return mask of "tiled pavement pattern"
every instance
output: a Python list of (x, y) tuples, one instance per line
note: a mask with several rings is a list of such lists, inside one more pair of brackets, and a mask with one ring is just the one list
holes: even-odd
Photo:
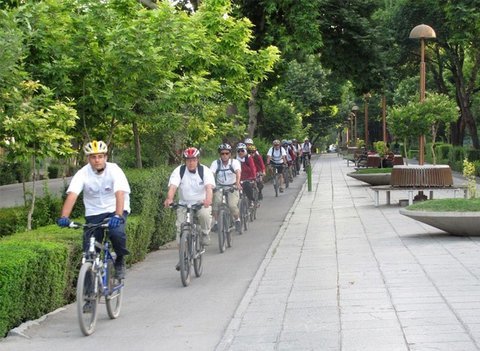
[[(313, 164), (313, 187), (311, 192), (304, 186), (236, 312), (216, 350), (343, 350), (401, 351), (406, 350), (480, 350), (480, 237), (453, 237), (434, 228), (400, 215), (398, 205), (374, 207), (373, 196), (367, 185), (345, 175), (352, 170), (345, 161), (333, 154), (320, 156)], [(391, 203), (396, 205), (403, 194), (394, 192)]]

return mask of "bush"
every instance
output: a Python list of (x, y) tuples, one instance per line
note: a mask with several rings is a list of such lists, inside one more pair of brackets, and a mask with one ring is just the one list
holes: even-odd
[(4, 335), (12, 327), (26, 320), (37, 318), (46, 313), (64, 305), (66, 301), (64, 295), (67, 282), (67, 268), (66, 264), (68, 253), (66, 246), (58, 243), (48, 242), (9, 241), (3, 243), (0, 247), (0, 254), (2, 258), (0, 265), (0, 335)]
[(480, 150), (476, 149), (468, 149), (466, 152), (467, 157), (469, 161), (473, 161), (480, 160)]
[(22, 207), (0, 208), (0, 237), (10, 235), (16, 232), (26, 230), (27, 224), (27, 216), (28, 210), (22, 206)]

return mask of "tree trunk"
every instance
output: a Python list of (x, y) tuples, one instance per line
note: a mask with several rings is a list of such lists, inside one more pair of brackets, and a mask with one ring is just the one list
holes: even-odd
[(143, 168), (141, 152), (141, 146), (140, 139), (137, 122), (134, 121), (132, 124), (132, 128), (133, 132), (135, 147), (135, 153), (136, 167), (137, 169), (141, 169)]
[(33, 171), (32, 176), (32, 198), (30, 208), (27, 217), (27, 229), (29, 232), (32, 228), (32, 219), (34, 210), (36, 194), (36, 166), (35, 168), (36, 163), (35, 156), (32, 156), (32, 167)]
[(248, 104), (249, 117), (248, 128), (248, 136), (249, 138), (253, 138), (258, 122), (258, 116), (260, 109), (257, 102), (258, 89), (258, 85), (251, 89), (251, 95)]

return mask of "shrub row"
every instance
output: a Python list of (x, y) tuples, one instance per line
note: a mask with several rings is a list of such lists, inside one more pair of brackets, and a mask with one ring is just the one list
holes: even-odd
[[(436, 164), (449, 164), (453, 171), (463, 172), (463, 161), (466, 157), (470, 161), (471, 161), (480, 166), (480, 150), (473, 149), (469, 147), (454, 146), (450, 144), (436, 143), (435, 146)], [(425, 151), (425, 160), (429, 163), (433, 163), (433, 157), (431, 147), (431, 143), (427, 143)], [(476, 167), (477, 172), (476, 176), (480, 176), (480, 167)]]
[[(81, 232), (60, 228), (54, 225), (40, 227), (33, 231), (16, 233), (0, 239), (0, 322), (0, 337), (4, 336), (10, 329), (27, 320), (33, 319), (75, 300), (75, 287), (81, 259)], [(131, 197), (132, 213), (127, 222), (127, 246), (132, 255), (128, 256), (127, 263), (132, 264), (144, 259), (149, 251), (154, 250), (175, 237), (175, 218), (174, 211), (162, 208), (166, 193), (168, 178), (171, 168), (145, 170), (127, 170), (126, 174), (132, 189)], [(55, 215), (50, 215), (50, 222), (57, 218), (61, 199), (56, 199), (59, 205), (53, 211)], [(75, 213), (83, 213), (83, 205), (80, 198), (76, 206)], [(25, 213), (18, 214), (18, 209), (9, 211), (11, 217), (22, 216)], [(14, 220), (10, 228), (19, 228)], [(50, 206), (42, 208), (45, 213), (50, 211)]]

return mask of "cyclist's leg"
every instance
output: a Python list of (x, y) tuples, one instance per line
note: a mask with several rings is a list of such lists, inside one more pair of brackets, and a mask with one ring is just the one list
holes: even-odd
[(217, 221), (218, 213), (218, 209), (222, 201), (222, 195), (221, 191), (214, 191), (213, 195), (212, 212), (212, 221), (213, 225), (212, 227), (212, 231), (216, 232), (218, 229)]
[(244, 182), (242, 186), (245, 194), (250, 202), (252, 202), (254, 201), (253, 194), (252, 184), (249, 182)]
[(260, 178), (257, 182), (258, 194), (258, 199), (259, 201), (263, 200), (263, 196), (262, 192), (264, 185), (262, 180)]
[(240, 213), (238, 205), (239, 203), (239, 192), (240, 191), (236, 190), (231, 193), (229, 193), (228, 200), (228, 204), (230, 211), (232, 215), (235, 220), (239, 220)]
[(204, 245), (208, 245), (208, 243), (210, 239), (209, 235), (211, 226), (211, 208), (209, 207), (207, 208), (203, 207), (197, 211), (197, 215), (198, 219), (201, 229), (202, 234), (203, 242)]

